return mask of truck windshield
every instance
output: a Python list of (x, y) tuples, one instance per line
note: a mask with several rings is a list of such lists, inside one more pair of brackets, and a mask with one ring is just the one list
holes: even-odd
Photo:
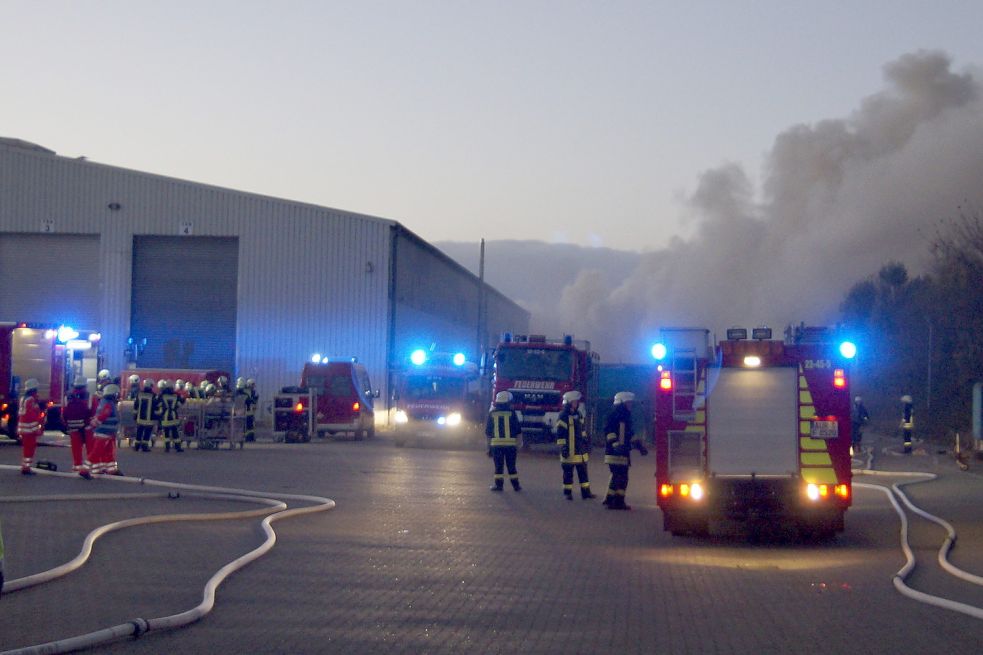
[(416, 400), (458, 398), (463, 397), (465, 380), (457, 378), (446, 378), (427, 376), (410, 376), (405, 379), (404, 390), (404, 399), (409, 400)]
[(501, 348), (496, 356), (496, 366), (498, 375), (509, 380), (541, 380), (562, 381), (571, 379), (573, 371), (573, 353), (565, 350), (541, 349)]

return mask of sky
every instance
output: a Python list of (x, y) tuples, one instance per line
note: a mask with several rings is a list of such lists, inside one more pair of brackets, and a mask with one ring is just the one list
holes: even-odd
[(531, 240), (658, 253), (676, 238), (699, 241), (726, 181), (743, 187), (740, 202), (777, 208), (775, 165), (785, 161), (782, 137), (836, 118), (854, 129), (868, 107), (865, 101), (893, 85), (884, 68), (904, 55), (926, 50), (944, 52), (953, 76), (983, 65), (983, 3), (976, 1), (758, 1), (728, 2), (428, 1), (291, 2), (217, 1), (0, 1), (0, 134), (41, 144), (63, 155), (395, 219), (430, 241)]

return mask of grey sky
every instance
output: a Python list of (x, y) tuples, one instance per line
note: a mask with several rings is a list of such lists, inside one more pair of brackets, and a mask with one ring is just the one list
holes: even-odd
[(740, 162), (756, 184), (763, 156), (779, 133), (794, 124), (850, 116), (862, 99), (883, 87), (882, 65), (905, 53), (928, 47), (949, 53), (956, 71), (983, 63), (983, 2), (834, 2), (245, 2), (28, 2), (0, 0), (0, 90), (0, 135), (35, 141), (65, 155), (394, 218), (431, 240), (537, 239), (638, 249), (662, 247), (672, 235), (691, 236), (682, 199), (695, 191), (701, 172), (727, 162)]

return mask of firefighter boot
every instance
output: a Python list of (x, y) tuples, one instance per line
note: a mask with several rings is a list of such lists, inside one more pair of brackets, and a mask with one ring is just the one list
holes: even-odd
[(592, 499), (596, 498), (596, 495), (592, 493), (590, 487), (586, 486), (581, 488), (582, 499)]
[(165, 443), (165, 452), (169, 453), (171, 449), (171, 444), (169, 440), (168, 439)]
[(518, 479), (511, 479), (511, 483), (514, 490), (515, 491), (521, 491), (522, 488), (520, 484)]
[(572, 501), (572, 491), (569, 489), (564, 489), (563, 493), (566, 500), (571, 501)]

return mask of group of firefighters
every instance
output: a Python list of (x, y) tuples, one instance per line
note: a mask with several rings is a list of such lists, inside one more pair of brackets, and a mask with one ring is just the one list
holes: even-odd
[[(637, 449), (644, 456), (649, 453), (640, 439), (635, 437), (631, 411), (635, 397), (632, 392), (623, 391), (615, 394), (612, 409), (607, 419), (604, 431), (606, 438), (604, 463), (610, 468), (610, 480), (603, 505), (612, 510), (630, 510), (626, 498), (632, 449)], [(588, 472), (588, 465), (591, 443), (586, 424), (586, 414), (581, 408), (582, 394), (578, 391), (568, 391), (562, 397), (563, 407), (554, 428), (556, 443), (560, 450), (560, 461), (563, 479), (563, 495), (568, 500), (573, 500), (573, 477), (576, 470), (582, 498), (586, 500), (597, 497), (591, 490)], [(485, 433), (488, 439), (488, 455), (493, 458), (495, 469), (493, 491), (503, 491), (506, 468), (514, 491), (521, 490), (516, 465), (517, 452), (521, 429), (517, 413), (511, 406), (513, 398), (510, 392), (504, 391), (497, 394), (487, 420)]]
[[(136, 434), (132, 444), (135, 451), (149, 452), (155, 430), (164, 438), (166, 453), (173, 446), (176, 452), (182, 452), (178, 407), (189, 399), (209, 400), (213, 398), (222, 400), (241, 395), (245, 412), (245, 440), (254, 442), (255, 420), (258, 396), (254, 379), (238, 378), (234, 393), (229, 387), (227, 377), (221, 376), (214, 385), (205, 379), (196, 387), (192, 382), (161, 380), (157, 383), (132, 375), (128, 378), (129, 390), (126, 400), (132, 401), (136, 425)], [(90, 397), (87, 378), (76, 376), (62, 413), (63, 428), (69, 435), (74, 471), (84, 478), (91, 479), (92, 474), (122, 475), (117, 461), (116, 448), (120, 425), (119, 402), (122, 397), (118, 378), (114, 379), (106, 369), (98, 372), (95, 391)], [(38, 441), (45, 431), (46, 415), (38, 400), (38, 381), (32, 378), (25, 382), (20, 400), (17, 433), (22, 445), (21, 474), (34, 475), (33, 467)]]

